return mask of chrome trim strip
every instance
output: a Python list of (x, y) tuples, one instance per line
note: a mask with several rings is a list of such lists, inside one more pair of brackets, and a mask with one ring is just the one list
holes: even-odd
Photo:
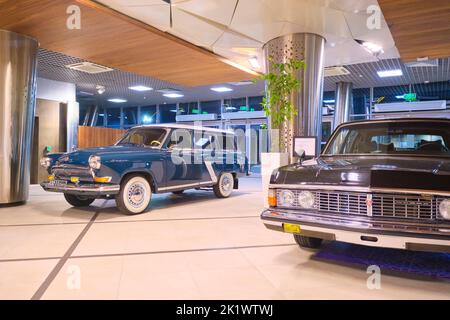
[(119, 192), (120, 190), (120, 185), (103, 186), (95, 187), (91, 186), (93, 185), (86, 185), (85, 187), (79, 186), (67, 186), (63, 187), (59, 186), (49, 186), (47, 182), (43, 182), (45, 183), (41, 183), (41, 186), (46, 189), (48, 189), (54, 191), (70, 191), (91, 192)]
[(210, 161), (204, 161), (204, 162), (209, 174), (210, 174), (211, 180), (215, 183), (217, 183), (218, 179), (212, 166), (212, 162)]
[(199, 187), (205, 185), (212, 185), (215, 183), (212, 181), (208, 181), (210, 182), (201, 182), (188, 184), (172, 186), (168, 187), (160, 187), (158, 188), (158, 192), (161, 191), (171, 190), (176, 189), (194, 187)]
[(320, 190), (347, 191), (359, 192), (370, 193), (391, 193), (420, 194), (433, 195), (446, 196), (450, 196), (450, 191), (435, 191), (431, 190), (411, 189), (382, 188), (362, 187), (351, 186), (333, 185), (322, 185), (300, 184), (270, 184), (268, 188), (275, 189), (282, 189), (280, 188), (292, 189)]

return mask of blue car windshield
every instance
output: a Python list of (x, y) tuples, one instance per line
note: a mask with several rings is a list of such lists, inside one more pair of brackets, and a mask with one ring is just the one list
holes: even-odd
[(419, 156), (450, 157), (450, 128), (447, 122), (430, 121), (428, 122), (393, 122), (365, 124), (355, 124), (342, 127), (332, 138), (321, 156), (350, 155), (398, 155)]
[(115, 145), (133, 145), (140, 146), (157, 147), (161, 146), (166, 135), (166, 130), (159, 128), (137, 128), (127, 131), (125, 134)]

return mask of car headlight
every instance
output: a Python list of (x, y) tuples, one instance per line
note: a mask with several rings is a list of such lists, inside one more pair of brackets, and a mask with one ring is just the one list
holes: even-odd
[(299, 205), (303, 208), (308, 209), (313, 207), (315, 202), (315, 197), (313, 193), (309, 191), (301, 191), (298, 196), (298, 201)]
[(280, 204), (280, 205), (285, 206), (292, 206), (294, 202), (294, 193), (291, 191), (287, 190), (283, 190), (280, 195), (280, 200), (279, 198)]
[(51, 158), (45, 157), (44, 157), (40, 159), (40, 165), (45, 168), (46, 168), (46, 169), (50, 167), (51, 163)]
[(100, 169), (101, 165), (101, 160), (99, 156), (91, 155), (89, 158), (89, 166), (93, 169)]
[(442, 217), (447, 220), (450, 220), (450, 199), (446, 199), (442, 201), (441, 202), (439, 206), (439, 212), (441, 216)]

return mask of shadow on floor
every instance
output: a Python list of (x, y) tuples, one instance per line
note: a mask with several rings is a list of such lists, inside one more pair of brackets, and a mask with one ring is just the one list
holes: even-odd
[(401, 277), (422, 280), (436, 280), (450, 282), (450, 254), (446, 253), (442, 253), (424, 252), (385, 248), (372, 247), (338, 242), (330, 242), (325, 244), (323, 248), (315, 254), (311, 259), (314, 260), (366, 270), (368, 266), (375, 265), (380, 267), (382, 274), (386, 274)]

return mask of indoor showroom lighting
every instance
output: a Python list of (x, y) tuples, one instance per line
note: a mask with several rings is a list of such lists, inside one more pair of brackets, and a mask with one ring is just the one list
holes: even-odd
[(184, 95), (179, 93), (167, 93), (162, 95), (165, 97), (172, 98), (177, 98), (184, 97)]
[(378, 76), (381, 78), (387, 77), (402, 76), (403, 74), (401, 69), (395, 69), (391, 70), (377, 71)]
[(149, 91), (153, 90), (153, 88), (141, 85), (136, 85), (138, 86), (133, 86), (127, 87), (131, 90), (142, 92)]
[(252, 57), (248, 60), (251, 65), (254, 69), (260, 69), (260, 65), (257, 57)]
[(217, 92), (228, 92), (233, 91), (233, 89), (226, 87), (212, 87), (211, 90)]
[(331, 100), (323, 100), (323, 103), (329, 103), (330, 104), (335, 103), (335, 100), (333, 99)]
[(113, 99), (108, 99), (109, 102), (118, 103), (123, 103), (127, 102), (127, 100), (119, 98), (111, 98)]
[(381, 54), (385, 52), (384, 51), (382, 47), (372, 42), (359, 40), (354, 40), (358, 43), (364, 47), (367, 51), (376, 56), (377, 56)]
[(106, 88), (104, 86), (100, 85), (96, 85), (96, 89), (97, 93), (101, 95), (102, 94), (106, 91)]
[(146, 115), (144, 115), (142, 119), (142, 121), (144, 124), (151, 123), (153, 120), (152, 116)]

